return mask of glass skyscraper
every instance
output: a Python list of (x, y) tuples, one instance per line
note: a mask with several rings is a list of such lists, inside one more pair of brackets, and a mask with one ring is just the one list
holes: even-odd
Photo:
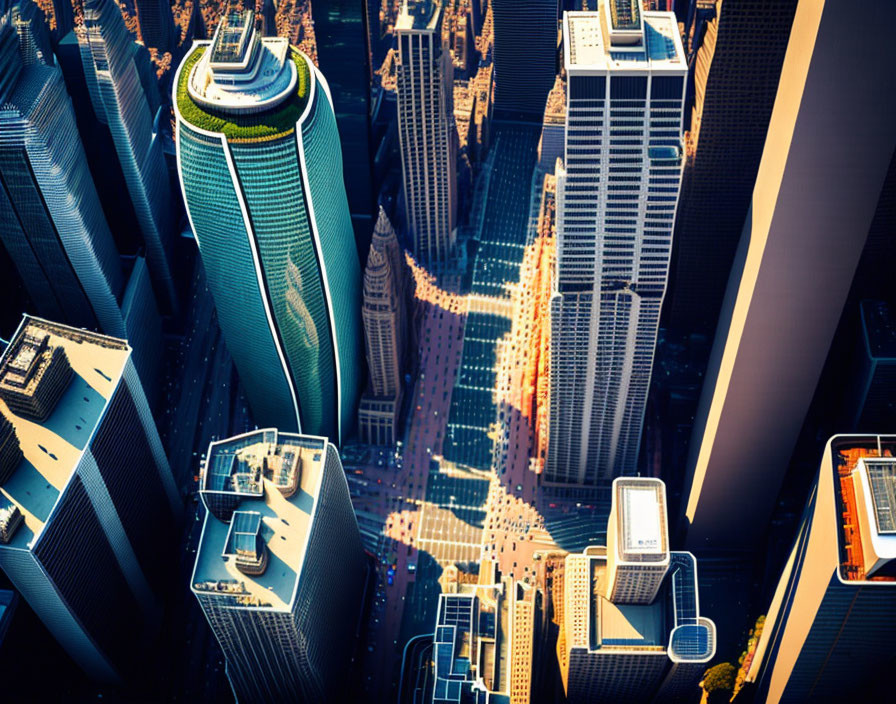
[(352, 428), (361, 381), (360, 273), (343, 181), (339, 137), (326, 80), (307, 58), (281, 38), (261, 38), (255, 29), (254, 12), (230, 14), (221, 21), (212, 42), (197, 42), (182, 63), (174, 82), (178, 164), (184, 198), (217, 308), (220, 324), (258, 424), (325, 436), (338, 443)]
[(102, 211), (77, 129), (71, 104), (59, 68), (48, 64), (32, 37), (30, 26), (20, 19), (0, 27), (0, 187), (0, 240), (11, 256), (37, 313), (77, 326), (101, 330), (109, 334), (124, 336), (126, 328), (118, 305), (124, 284), (116, 248)]
[(79, 39), (86, 80), (97, 119), (109, 127), (143, 238), (156, 294), (169, 310), (177, 309), (175, 290), (168, 257), (173, 228), (169, 178), (162, 151), (162, 145), (154, 124), (157, 117), (158, 101), (151, 91), (157, 90), (150, 83), (153, 77), (140, 70), (137, 62), (148, 60), (139, 54), (146, 50), (134, 42), (124, 23), (120, 9), (114, 0), (84, 0), (84, 23)]
[(161, 617), (160, 594), (171, 557), (169, 541), (182, 505), (132, 359), (132, 350), (125, 341), (25, 316), (0, 361), (0, 566), (58, 642), (93, 680), (117, 683), (139, 667), (144, 645), (152, 642)]
[(665, 292), (682, 166), (681, 132), (683, 100), (687, 67), (674, 14), (640, 12), (638, 3), (606, 0), (597, 11), (564, 14), (564, 51), (568, 82), (564, 166), (557, 174), (557, 249), (551, 308), (551, 323), (549, 436), (545, 480), (555, 484), (599, 487), (599, 499), (606, 503), (612, 478), (635, 473), (658, 329), (660, 310)]

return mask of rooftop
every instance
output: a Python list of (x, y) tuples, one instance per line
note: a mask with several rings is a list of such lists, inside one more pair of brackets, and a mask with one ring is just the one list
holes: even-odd
[[(8, 374), (21, 379), (27, 377), (26, 388), (37, 393), (41, 413), (37, 415), (15, 399), (11, 407), (4, 394), (0, 394), (0, 412), (13, 426), (23, 457), (0, 487), (0, 511), (16, 506), (25, 520), (10, 537), (9, 546), (30, 549), (40, 534), (52, 510), (75, 470), (99, 422), (106, 404), (117, 386), (131, 350), (125, 341), (25, 316), (10, 344), (0, 359), (0, 384), (9, 383)], [(46, 398), (40, 389), (44, 375), (53, 374), (50, 358), (63, 352), (71, 373), (50, 381), (62, 385)]]
[[(218, 595), (227, 606), (289, 610), (296, 593), (312, 518), (319, 492), (327, 448), (327, 439), (279, 432), (267, 428), (211, 444), (201, 482), (203, 500), (208, 509), (196, 559), (192, 583), (193, 592)], [(222, 510), (218, 501), (224, 497), (235, 501), (230, 510)]]
[(631, 477), (633, 478), (617, 478), (613, 484), (613, 504), (616, 510), (618, 555), (622, 562), (661, 561), (668, 559), (668, 534), (665, 498), (665, 485), (659, 479)]
[(843, 581), (881, 581), (896, 582), (896, 463), (896, 449), (893, 439), (874, 436), (851, 436), (832, 444), (835, 494), (837, 505), (840, 576)]
[(253, 24), (246, 26), (243, 14), (231, 14), (221, 22), (212, 41), (196, 42), (183, 60), (176, 77), (175, 98), (179, 118), (191, 125), (210, 132), (222, 133), (232, 141), (251, 141), (276, 138), (292, 132), (304, 112), (310, 93), (312, 76), (308, 58), (282, 38), (260, 38)]
[[(715, 625), (708, 619), (700, 617), (696, 560), (690, 552), (672, 552), (665, 580), (655, 600), (650, 604), (616, 604), (606, 598), (608, 578), (606, 556), (590, 548), (584, 554), (567, 556), (566, 560), (585, 561), (589, 578), (589, 594), (587, 600), (574, 597), (570, 604), (573, 609), (588, 609), (588, 613), (574, 613), (571, 617), (588, 621), (587, 646), (590, 651), (614, 650), (620, 648), (650, 652), (664, 652), (675, 662), (706, 662), (714, 656), (716, 643)], [(585, 642), (568, 641), (571, 647), (585, 647)], [(584, 566), (579, 561), (577, 570)]]
[(396, 31), (419, 30), (435, 30), (438, 25), (442, 10), (440, 0), (402, 0), (400, 12), (395, 25)]
[[(605, 72), (630, 70), (668, 71), (674, 73), (686, 73), (687, 67), (685, 55), (674, 14), (670, 12), (643, 12), (638, 20), (632, 19), (639, 13), (637, 0), (618, 0), (610, 3), (617, 9), (618, 28), (614, 28), (607, 18), (613, 14), (610, 8), (605, 13), (590, 11), (564, 13), (565, 64), (568, 71), (600, 74)], [(630, 4), (636, 8), (631, 12), (626, 8)]]

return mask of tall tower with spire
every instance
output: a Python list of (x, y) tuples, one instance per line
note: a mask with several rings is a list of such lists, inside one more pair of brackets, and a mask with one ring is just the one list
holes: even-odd
[(399, 415), (403, 390), (402, 377), (408, 365), (408, 332), (410, 327), (407, 286), (409, 273), (393, 227), (381, 207), (371, 243), (364, 275), (362, 316), (364, 327), (369, 377), (368, 386), (359, 406), (359, 423), (362, 441), (376, 445), (392, 445), (397, 440)]

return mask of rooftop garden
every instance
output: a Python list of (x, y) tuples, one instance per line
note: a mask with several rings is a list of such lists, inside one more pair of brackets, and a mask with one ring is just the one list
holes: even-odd
[(310, 90), (310, 73), (306, 60), (296, 49), (290, 48), (289, 57), (295, 65), (297, 72), (296, 92), (293, 96), (269, 110), (253, 114), (237, 115), (216, 112), (199, 105), (190, 97), (187, 86), (191, 72), (209, 47), (199, 45), (188, 55), (181, 70), (176, 90), (177, 105), (183, 120), (203, 130), (224, 134), (229, 141), (256, 141), (273, 139), (293, 131), (306, 106)]

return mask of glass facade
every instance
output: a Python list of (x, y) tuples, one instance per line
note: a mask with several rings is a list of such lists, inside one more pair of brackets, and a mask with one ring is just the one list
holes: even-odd
[[(339, 136), (326, 85), (318, 71), (312, 69), (310, 102), (296, 128), (268, 139), (232, 138), (199, 130), (178, 114), (178, 159), (184, 195), (228, 348), (233, 356), (257, 424), (339, 439), (352, 431), (360, 384), (360, 274), (342, 175)], [(182, 66), (193, 66), (189, 54)]]

